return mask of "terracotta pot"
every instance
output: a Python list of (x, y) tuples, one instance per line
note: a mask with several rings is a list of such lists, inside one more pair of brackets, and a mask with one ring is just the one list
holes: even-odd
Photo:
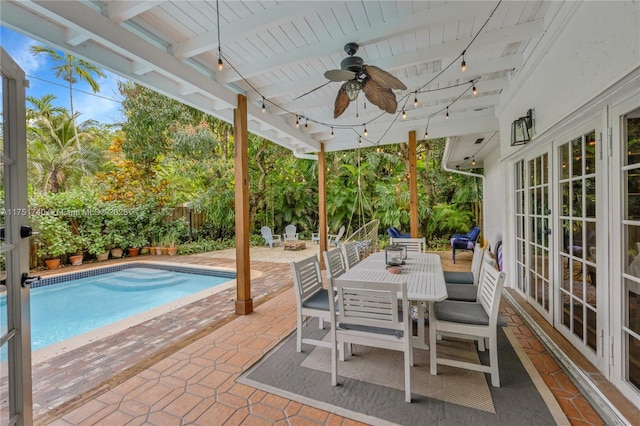
[(140, 253), (141, 255), (145, 255), (150, 253), (150, 248), (149, 246), (145, 246), (140, 249)]
[(155, 247), (156, 256), (157, 255), (162, 255), (162, 247)]
[(111, 251), (111, 256), (114, 258), (121, 258), (123, 254), (123, 250), (120, 248), (112, 248)]
[(57, 259), (49, 259), (45, 260), (45, 262), (47, 266), (47, 268), (51, 270), (56, 269), (60, 267), (60, 258), (55, 258)]
[(74, 255), (69, 257), (69, 261), (70, 261), (72, 265), (77, 266), (82, 264), (83, 260), (83, 255)]
[(109, 256), (109, 251), (105, 251), (104, 253), (98, 254), (96, 256), (98, 261), (104, 261), (108, 260)]
[(128, 251), (130, 257), (135, 257), (139, 255), (140, 248), (129, 248)]
[(162, 255), (168, 255), (168, 252), (169, 248), (167, 247), (162, 247), (161, 250)]
[(168, 250), (168, 254), (171, 256), (175, 256), (177, 253), (177, 247), (169, 247)]

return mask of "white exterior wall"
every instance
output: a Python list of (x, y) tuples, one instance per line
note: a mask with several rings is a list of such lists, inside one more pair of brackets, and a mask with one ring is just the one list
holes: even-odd
[[(564, 2), (552, 22), (548, 23), (547, 36), (551, 33), (551, 40), (542, 40), (538, 49), (552, 42), (551, 48), (533, 54), (524, 68), (514, 76), (512, 88), (520, 88), (504, 94), (502, 107), (499, 113), (502, 157), (506, 157), (519, 148), (510, 146), (511, 134), (511, 123), (516, 119), (525, 115), (528, 109), (534, 109), (535, 133), (540, 134), (587, 103), (601, 92), (640, 65), (640, 8), (637, 2), (623, 1), (577, 2)], [(535, 144), (535, 138), (528, 144)]]
[(485, 170), (485, 184), (483, 196), (484, 200), (484, 237), (490, 244), (493, 252), (498, 241), (502, 240), (504, 230), (505, 212), (503, 207), (506, 203), (507, 195), (503, 189), (504, 187), (505, 177), (500, 159), (500, 150), (496, 149), (490, 155), (485, 158), (483, 163)]

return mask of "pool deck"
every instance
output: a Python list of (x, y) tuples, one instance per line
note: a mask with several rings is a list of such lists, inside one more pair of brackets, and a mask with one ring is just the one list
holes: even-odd
[[(359, 423), (237, 383), (235, 379), (296, 328), (295, 301), (289, 264), (252, 260), (251, 264), (254, 313), (241, 317), (234, 314), (235, 287), (169, 312), (120, 332), (34, 365), (33, 376), (34, 417), (37, 424), (77, 425), (170, 424), (301, 424), (350, 425)], [(503, 298), (501, 312), (572, 424), (603, 425), (601, 418), (511, 306)], [(235, 259), (218, 257), (219, 253), (173, 257), (161, 256), (148, 256), (132, 259), (170, 262), (235, 269)], [(464, 270), (470, 267), (471, 254), (462, 253), (454, 266), (449, 253), (441, 253), (445, 270)], [(295, 260), (289, 256), (306, 257), (318, 252), (312, 244), (303, 252), (288, 252), (274, 248), (271, 254), (279, 257), (279, 262)], [(69, 272), (98, 265), (91, 264), (64, 269)], [(123, 259), (109, 262), (126, 262), (132, 260)]]

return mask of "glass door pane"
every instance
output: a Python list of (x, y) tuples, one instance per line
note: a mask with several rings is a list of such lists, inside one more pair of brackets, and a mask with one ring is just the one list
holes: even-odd
[(623, 121), (624, 140), (623, 147), (627, 149), (623, 156), (623, 176), (622, 199), (624, 203), (623, 210), (623, 241), (622, 254), (624, 262), (623, 307), (624, 313), (622, 327), (623, 339), (623, 379), (632, 387), (640, 392), (640, 108), (625, 117)]
[(559, 147), (559, 177), (558, 188), (560, 192), (561, 209), (560, 222), (562, 236), (558, 259), (562, 269), (559, 288), (562, 303), (559, 323), (574, 343), (595, 355), (597, 350), (597, 318), (598, 308), (596, 275), (597, 271), (596, 256), (597, 233), (596, 218), (596, 131), (591, 131)]

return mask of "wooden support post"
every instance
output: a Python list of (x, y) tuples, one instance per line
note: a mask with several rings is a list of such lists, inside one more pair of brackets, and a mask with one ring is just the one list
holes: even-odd
[(326, 191), (326, 160), (324, 143), (321, 143), (321, 149), (318, 155), (318, 196), (319, 212), (320, 256), (319, 260), (321, 269), (325, 269), (323, 252), (327, 250), (327, 242), (328, 238), (327, 225)]
[(251, 289), (249, 239), (249, 188), (248, 165), (248, 141), (247, 118), (247, 100), (244, 95), (238, 94), (238, 107), (234, 111), (234, 153), (235, 175), (235, 213), (236, 247), (236, 265), (237, 299), (235, 303), (235, 314), (244, 315), (251, 313), (253, 309), (251, 294)]
[(418, 202), (417, 179), (417, 156), (416, 152), (417, 148), (416, 131), (409, 131), (409, 170), (410, 178), (409, 182), (410, 188), (410, 218), (411, 238), (418, 238), (419, 225), (418, 216)]

